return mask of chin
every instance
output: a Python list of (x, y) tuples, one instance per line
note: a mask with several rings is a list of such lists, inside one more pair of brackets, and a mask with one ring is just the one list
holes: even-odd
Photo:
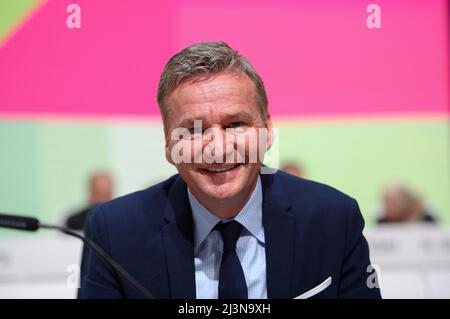
[(249, 183), (259, 171), (259, 166), (255, 166), (246, 164), (239, 164), (237, 168), (219, 173), (206, 172), (202, 169), (198, 169), (197, 167), (191, 167), (183, 169), (179, 169), (180, 174), (189, 186), (191, 190), (195, 194), (201, 194), (205, 197), (222, 201), (229, 200), (240, 197), (253, 186)]
[(227, 184), (217, 185), (207, 185), (203, 184), (203, 185), (199, 187), (199, 191), (204, 194), (211, 198), (214, 198), (218, 200), (224, 200), (231, 199), (235, 197), (241, 193), (243, 189), (243, 186), (239, 187), (238, 185), (229, 185), (234, 183), (225, 183)]

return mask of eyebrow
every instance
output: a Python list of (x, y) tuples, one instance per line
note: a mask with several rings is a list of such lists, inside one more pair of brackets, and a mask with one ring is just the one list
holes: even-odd
[(197, 120), (202, 120), (198, 118), (185, 118), (187, 119), (183, 119), (178, 125), (180, 127), (186, 127), (194, 125), (194, 121)]
[[(238, 119), (249, 123), (255, 121), (255, 117), (247, 112), (243, 111), (239, 111), (241, 112), (236, 112), (238, 113), (224, 115), (221, 120), (229, 121)], [(191, 117), (190, 118), (186, 118), (182, 120), (181, 121), (178, 125), (180, 127), (186, 127), (193, 126), (195, 120), (202, 120), (201, 118)]]
[(223, 119), (227, 121), (235, 119), (240, 119), (242, 120), (250, 123), (255, 121), (255, 117), (249, 113), (244, 111), (241, 111), (234, 114), (229, 114), (224, 116)]

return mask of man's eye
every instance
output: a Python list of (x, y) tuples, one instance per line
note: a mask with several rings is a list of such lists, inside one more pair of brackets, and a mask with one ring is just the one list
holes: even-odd
[(241, 122), (233, 122), (229, 125), (231, 128), (235, 128), (240, 127), (244, 124)]
[(194, 127), (188, 129), (191, 134), (200, 134), (202, 133), (200, 128)]

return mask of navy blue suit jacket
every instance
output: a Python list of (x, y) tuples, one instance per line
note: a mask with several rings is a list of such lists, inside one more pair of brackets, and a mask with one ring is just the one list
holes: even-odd
[[(332, 284), (314, 298), (380, 298), (379, 289), (367, 287), (368, 276), (372, 274), (367, 268), (370, 263), (368, 245), (362, 234), (364, 222), (355, 200), (328, 186), (296, 177), (279, 171), (271, 175), (261, 175), (263, 194), (263, 223), (266, 241), (267, 298), (293, 298), (318, 285), (331, 275)], [(122, 266), (157, 298), (196, 298), (192, 215), (187, 195), (187, 186), (178, 174), (167, 180), (154, 186), (97, 206), (90, 215), (86, 228), (86, 234), (102, 247)], [(112, 270), (106, 263), (85, 247), (81, 271), (81, 286), (78, 297), (85, 298), (142, 298), (141, 294)]]

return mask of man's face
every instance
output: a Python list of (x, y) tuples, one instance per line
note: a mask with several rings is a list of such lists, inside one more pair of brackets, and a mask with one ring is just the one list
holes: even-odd
[[(255, 185), (261, 166), (261, 160), (249, 162), (249, 152), (252, 148), (248, 144), (250, 140), (241, 140), (234, 138), (241, 133), (229, 134), (226, 129), (235, 129), (239, 132), (243, 133), (252, 131), (259, 132), (260, 128), (266, 128), (268, 132), (266, 141), (268, 149), (271, 144), (271, 125), (270, 118), (264, 122), (257, 103), (254, 83), (243, 73), (221, 73), (205, 80), (184, 83), (174, 90), (167, 100), (169, 114), (167, 118), (166, 139), (166, 156), (169, 162), (173, 163), (193, 194), (200, 200), (221, 200), (237, 198), (250, 193)], [(181, 147), (191, 150), (190, 163), (176, 163), (172, 156), (172, 150), (174, 146)], [(203, 155), (201, 163), (194, 162), (194, 157), (200, 153), (216, 155), (221, 158), (221, 163), (206, 163)], [(192, 132), (192, 137), (173, 141), (171, 134), (175, 128), (184, 128)], [(233, 156), (231, 161), (225, 157), (233, 150), (235, 155), (238, 149), (246, 151), (244, 155), (241, 150), (241, 155), (246, 158), (245, 163), (237, 163), (237, 156)], [(196, 120), (201, 120), (202, 132), (194, 130)], [(209, 133), (214, 131), (214, 137)]]

